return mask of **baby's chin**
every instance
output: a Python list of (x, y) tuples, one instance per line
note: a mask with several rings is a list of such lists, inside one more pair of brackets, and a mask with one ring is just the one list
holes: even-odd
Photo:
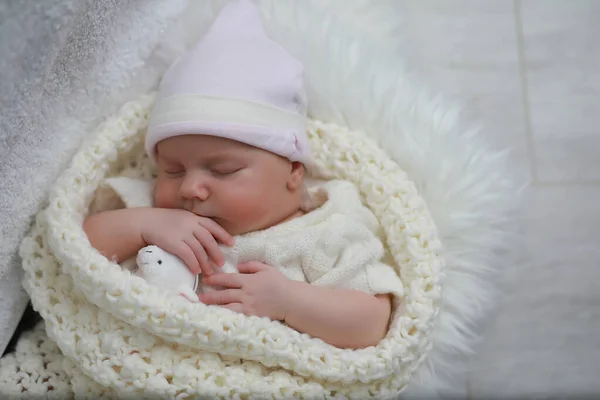
[(203, 215), (198, 213), (194, 213), (199, 216), (211, 219), (233, 236), (238, 236), (253, 232), (264, 230), (280, 224), (304, 214), (300, 211), (292, 215), (288, 216), (283, 219), (276, 215), (271, 215), (266, 218), (265, 217), (253, 219), (249, 218), (243, 224), (236, 221), (233, 221), (212, 215)]
[(227, 231), (230, 235), (235, 236), (239, 236), (247, 234), (253, 232), (262, 231), (270, 228), (284, 221), (280, 221), (276, 220), (256, 222), (253, 224), (243, 224), (233, 223), (229, 221), (216, 217), (210, 218), (214, 221)]
[(238, 224), (231, 223), (231, 222), (218, 217), (207, 217), (215, 222), (224, 229), (232, 236), (239, 236), (253, 231), (252, 227), (246, 226), (242, 226)]

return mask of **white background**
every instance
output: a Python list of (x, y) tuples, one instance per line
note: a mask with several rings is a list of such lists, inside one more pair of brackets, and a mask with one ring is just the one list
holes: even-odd
[(466, 103), (470, 114), (483, 122), (487, 137), (498, 148), (511, 147), (522, 181), (532, 181), (525, 194), (523, 230), (526, 252), (515, 265), (506, 265), (506, 291), (498, 312), (485, 327), (484, 340), (471, 360), (472, 371), (465, 383), (465, 394), (473, 398), (502, 395), (553, 396), (564, 394), (600, 394), (600, 50), (600, 0), (431, 0), (391, 1), (402, 21), (411, 61), (417, 63), (430, 85)]

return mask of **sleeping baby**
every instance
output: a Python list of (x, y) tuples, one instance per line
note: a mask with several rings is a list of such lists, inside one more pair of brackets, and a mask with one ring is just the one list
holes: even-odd
[(203, 303), (283, 322), (295, 329), (341, 348), (360, 348), (376, 345), (386, 334), (392, 310), (391, 298), (403, 296), (403, 286), (393, 267), (381, 262), (385, 251), (376, 234), (379, 221), (362, 203), (357, 188), (347, 181), (331, 181), (308, 188), (305, 181), (305, 166), (310, 163), (309, 143), (305, 132), (306, 101), (300, 64), (280, 46), (265, 35), (256, 6), (249, 0), (235, 0), (226, 6), (208, 32), (193, 49), (178, 60), (163, 77), (151, 115), (145, 141), (146, 151), (157, 167), (152, 207), (128, 208), (101, 212), (85, 219), (84, 229), (92, 245), (106, 256), (119, 262), (131, 258), (146, 245), (155, 245), (180, 258), (194, 274), (202, 274), (203, 283), (220, 289), (199, 294)]

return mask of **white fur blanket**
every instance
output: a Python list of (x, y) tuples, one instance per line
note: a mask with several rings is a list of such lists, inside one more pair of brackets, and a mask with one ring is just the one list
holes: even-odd
[[(399, 18), (385, 10), (383, 3), (361, 2), (326, 2), (309, 0), (301, 2), (279, 2), (275, 9), (270, 8), (270, 1), (262, 1), (268, 28), (306, 64), (311, 84), (309, 90), (318, 101), (313, 103), (311, 112), (314, 117), (370, 132), (408, 173), (426, 202), (445, 245), (444, 256), (447, 263), (444, 301), (437, 328), (433, 334), (433, 349), (408, 386), (408, 393), (430, 396), (437, 393), (446, 393), (459, 384), (464, 370), (464, 355), (473, 345), (473, 328), (488, 309), (493, 272), (500, 269), (505, 260), (498, 255), (509, 245), (511, 212), (515, 204), (515, 188), (508, 177), (505, 153), (493, 153), (485, 147), (476, 131), (461, 122), (458, 110), (431, 94), (415, 76), (404, 69), (397, 38), (388, 35), (388, 28), (401, 28)], [(131, 94), (149, 87), (177, 53), (169, 44), (183, 43), (182, 49), (195, 41), (223, 2), (145, 1), (133, 4), (127, 12), (108, 13), (103, 10), (90, 10), (88, 21), (104, 16), (103, 23), (87, 24), (84, 18), (81, 26), (101, 28), (111, 44), (89, 43), (89, 34), (71, 38), (72, 49), (81, 46), (98, 57), (86, 59), (75, 75), (75, 81), (60, 75), (69, 64), (63, 59), (56, 67), (57, 76), (49, 81), (60, 94), (60, 81), (81, 84), (64, 90), (64, 96), (54, 96), (61, 113), (47, 113), (56, 118), (40, 130), (60, 144), (58, 152), (47, 154), (49, 140), (40, 141), (35, 154), (38, 160), (49, 160), (73, 150), (89, 122), (121, 104)], [(14, 207), (3, 208), (3, 223), (11, 222), (26, 204), (30, 214), (41, 200), (43, 193), (33, 197), (25, 196), (34, 173), (39, 184), (50, 181), (60, 165), (49, 168), (32, 169), (17, 188), (15, 174), (2, 181), (14, 186), (3, 194), (15, 195)], [(17, 161), (25, 158), (20, 151), (6, 152), (12, 172), (28, 170)], [(17, 224), (7, 223), (5, 232), (11, 232), (18, 226), (22, 236), (28, 218), (24, 214)], [(3, 365), (18, 364), (19, 351), (15, 357), (2, 360)], [(30, 140), (11, 148), (19, 151), (38, 141)], [(77, 386), (77, 382), (67, 383), (54, 381), (54, 387)], [(37, 330), (32, 337), (21, 342), (21, 350), (41, 332)], [(170, 24), (173, 28), (163, 32), (161, 27)], [(75, 59), (78, 52), (65, 54)], [(89, 105), (84, 111), (77, 105)]]

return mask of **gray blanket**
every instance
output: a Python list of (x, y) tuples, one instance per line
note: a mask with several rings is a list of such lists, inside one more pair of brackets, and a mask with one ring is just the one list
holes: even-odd
[(124, 102), (154, 85), (167, 63), (154, 44), (187, 2), (182, 0), (124, 0), (120, 1), (64, 0), (8, 0), (0, 3), (0, 107), (2, 114), (0, 121), (0, 243), (0, 355), (4, 350), (28, 301), (20, 282), (22, 274), (18, 252), (19, 244), (52, 184), (92, 126), (119, 107)]

